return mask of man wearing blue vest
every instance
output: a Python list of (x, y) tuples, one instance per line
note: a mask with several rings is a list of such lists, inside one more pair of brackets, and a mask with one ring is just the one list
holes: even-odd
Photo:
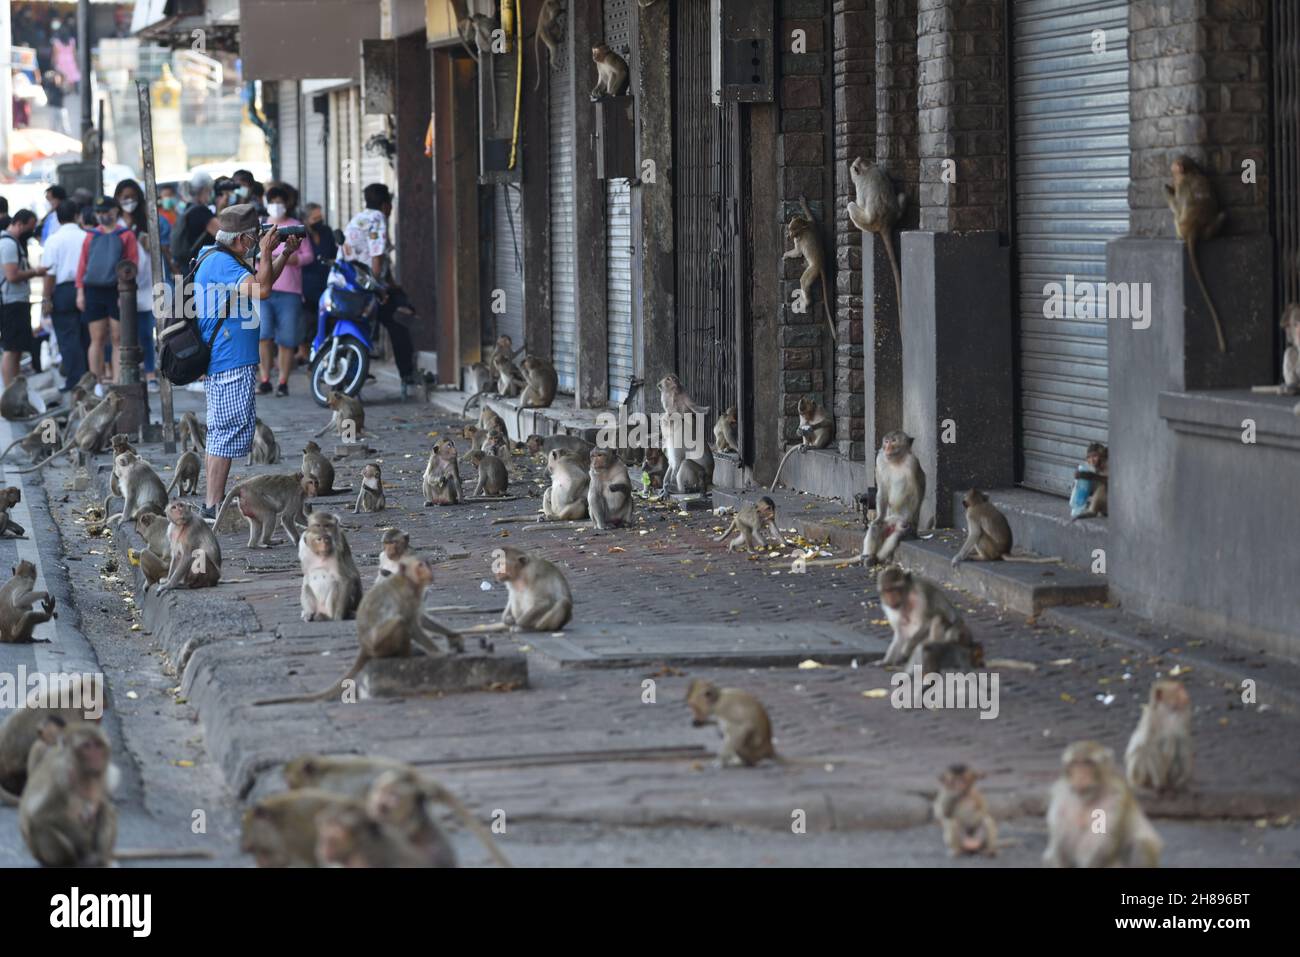
[(288, 237), (278, 255), (273, 255), (282, 238), (273, 226), (259, 236), (259, 214), (251, 204), (237, 204), (218, 213), (215, 244), (203, 250), (194, 278), (194, 302), (202, 337), (213, 345), (205, 383), (207, 436), (205, 519), (213, 519), (224, 496), (232, 459), (246, 456), (251, 448), (256, 419), (255, 400), (261, 322), (259, 302), (269, 297), (274, 284), (302, 241), (300, 236)]

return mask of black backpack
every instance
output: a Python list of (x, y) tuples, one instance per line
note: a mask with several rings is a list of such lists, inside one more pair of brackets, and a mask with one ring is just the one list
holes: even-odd
[(179, 305), (179, 315), (158, 335), (160, 343), (158, 365), (163, 375), (175, 385), (184, 386), (196, 381), (207, 373), (211, 358), (212, 346), (226, 319), (232, 292), (227, 295), (219, 311), (216, 328), (205, 343), (201, 333), (194, 300), (194, 278), (201, 263), (210, 255), (221, 252), (234, 257), (246, 271), (251, 272), (243, 261), (231, 251), (218, 244), (192, 261), (182, 283)]

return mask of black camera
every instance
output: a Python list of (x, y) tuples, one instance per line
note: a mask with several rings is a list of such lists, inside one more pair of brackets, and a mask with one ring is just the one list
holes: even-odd
[[(278, 227), (280, 236), (283, 237), (297, 236), (306, 237), (306, 227), (302, 225), (287, 225)], [(268, 223), (259, 226), (259, 234), (268, 232), (275, 224)]]

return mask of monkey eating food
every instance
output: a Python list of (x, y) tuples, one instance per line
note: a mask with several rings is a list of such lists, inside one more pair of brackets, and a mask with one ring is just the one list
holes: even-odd
[(933, 584), (896, 566), (881, 569), (877, 584), (881, 605), (894, 636), (880, 664), (893, 667), (907, 661), (909, 668), (920, 666), (923, 674), (941, 672), (968, 672), (983, 663), (982, 647), (974, 641), (963, 619), (949, 599)]
[[(12, 578), (0, 587), (0, 644), (32, 643), (34, 627), (57, 617), (55, 611), (56, 599), (45, 591), (35, 591), (36, 569), (32, 562), (22, 559), (12, 570)], [(39, 602), (42, 609), (36, 610), (32, 606)]]
[(712, 723), (718, 725), (723, 741), (717, 759), (720, 767), (744, 766), (751, 767), (766, 758), (777, 758), (771, 739), (771, 725), (767, 712), (755, 697), (744, 691), (733, 688), (720, 688), (708, 681), (696, 679), (689, 685), (686, 702), (692, 713), (694, 727)]
[(1085, 461), (1076, 470), (1070, 501), (1071, 521), (1108, 515), (1108, 448), (1098, 441), (1088, 445)]

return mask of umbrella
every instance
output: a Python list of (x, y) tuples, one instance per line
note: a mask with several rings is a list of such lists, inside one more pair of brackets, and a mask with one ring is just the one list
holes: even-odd
[(10, 135), (9, 143), (10, 155), (10, 168), (16, 171), (21, 169), (26, 163), (35, 159), (69, 153), (81, 154), (82, 142), (57, 131), (33, 128), (13, 129)]

